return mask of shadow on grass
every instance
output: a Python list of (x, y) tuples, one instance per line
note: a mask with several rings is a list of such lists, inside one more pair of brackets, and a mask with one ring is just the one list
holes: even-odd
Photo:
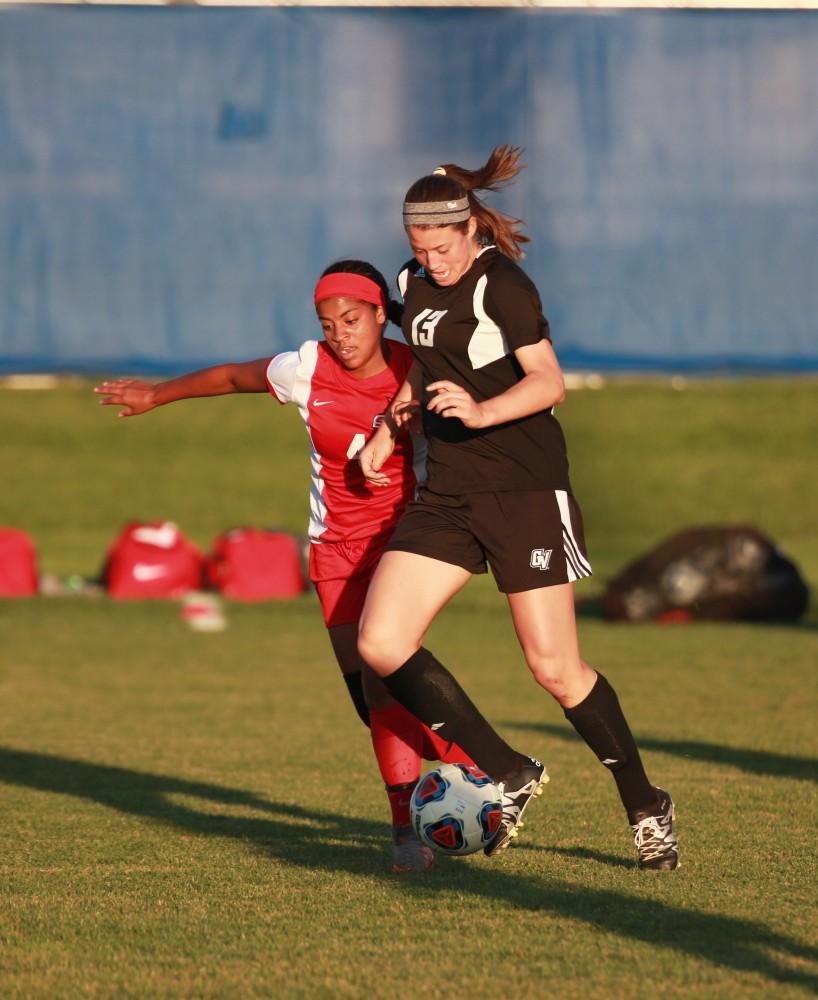
[[(490, 899), (501, 899), (507, 904), (525, 910), (582, 922), (600, 932), (673, 950), (733, 971), (759, 974), (776, 983), (797, 985), (813, 993), (818, 993), (818, 950), (771, 931), (759, 922), (700, 912), (613, 891), (589, 888), (555, 879), (527, 880), (516, 875), (506, 877), (500, 869), (473, 866), (446, 879), (446, 888)], [(433, 907), (433, 888), (418, 881), (412, 887), (413, 892), (428, 894), (428, 911)], [(635, 877), (645, 878), (644, 873), (634, 873)], [(648, 878), (664, 878), (654, 873)]]
[[(193, 834), (235, 838), (278, 860), (313, 870), (341, 871), (394, 881), (383, 869), (381, 846), (386, 828), (384, 824), (272, 801), (242, 790), (54, 756), (0, 747), (0, 782), (84, 799)], [(402, 890), (433, 905), (436, 895), (443, 889), (503, 902), (520, 909), (580, 921), (600, 931), (674, 950), (737, 971), (758, 973), (777, 983), (795, 984), (818, 994), (818, 973), (802, 966), (818, 966), (818, 951), (767, 929), (762, 923), (693, 911), (613, 891), (592, 889), (554, 879), (530, 878), (503, 872), (501, 867), (445, 863), (428, 876), (402, 877)], [(258, 810), (264, 817), (217, 815), (180, 804), (173, 796), (193, 797), (214, 805)], [(568, 853), (599, 860), (593, 853), (580, 850)]]
[(522, 841), (513, 844), (515, 854), (521, 851), (542, 852), (567, 858), (587, 860), (613, 868), (625, 869), (631, 871), (635, 870), (635, 863), (633, 859), (594, 850), (589, 848), (579, 847), (566, 848), (562, 847), (535, 845)]
[[(640, 749), (657, 751), (704, 762), (731, 766), (754, 775), (790, 778), (807, 781), (818, 782), (818, 759), (781, 754), (747, 748), (736, 748), (700, 741), (659, 739), (639, 736), (636, 740)], [(573, 729), (566, 725), (557, 724), (508, 721), (502, 724), (508, 728), (538, 733), (568, 741), (582, 742)]]
[[(0, 782), (85, 799), (124, 813), (153, 820), (195, 835), (230, 837), (250, 842), (263, 851), (297, 863), (309, 858), (311, 849), (323, 845), (326, 866), (333, 866), (334, 848), (330, 849), (329, 842), (340, 839), (346, 846), (338, 849), (348, 861), (360, 854), (360, 871), (371, 870), (373, 846), (382, 847), (386, 826), (380, 823), (305, 809), (297, 805), (275, 802), (239, 789), (44, 754), (0, 747)], [(221, 809), (231, 807), (263, 813), (266, 817), (233, 815), (208, 810), (205, 804)], [(200, 810), (179, 802), (178, 797), (194, 798), (203, 802)]]

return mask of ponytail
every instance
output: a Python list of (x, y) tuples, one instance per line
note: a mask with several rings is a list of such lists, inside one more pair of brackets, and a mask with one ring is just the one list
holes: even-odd
[[(504, 214), (488, 206), (475, 192), (480, 191), (497, 191), (509, 184), (525, 166), (519, 162), (523, 149), (507, 144), (495, 147), (484, 165), (476, 170), (469, 170), (456, 164), (443, 164), (431, 174), (421, 178), (411, 186), (405, 197), (405, 204), (449, 202), (467, 198), (470, 215), (476, 219), (478, 240), (484, 244), (496, 244), (505, 255), (516, 261), (523, 257), (522, 245), (530, 241), (521, 231), (522, 220)], [(451, 223), (464, 232), (468, 220)]]

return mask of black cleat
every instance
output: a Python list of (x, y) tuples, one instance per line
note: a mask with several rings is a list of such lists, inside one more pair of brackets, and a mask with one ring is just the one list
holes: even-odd
[(503, 814), (497, 834), (484, 849), (486, 856), (492, 856), (506, 848), (518, 834), (518, 827), (522, 826), (522, 816), (531, 800), (541, 795), (543, 786), (550, 780), (545, 767), (540, 761), (529, 757), (522, 767), (497, 784), (502, 794), (502, 804)]
[(672, 829), (672, 823), (675, 813), (674, 804), (670, 794), (657, 787), (658, 805), (649, 812), (645, 810), (639, 810), (629, 814), (631, 829), (639, 857), (638, 864), (639, 868), (653, 870), (675, 870), (679, 865), (680, 850), (677, 839)]

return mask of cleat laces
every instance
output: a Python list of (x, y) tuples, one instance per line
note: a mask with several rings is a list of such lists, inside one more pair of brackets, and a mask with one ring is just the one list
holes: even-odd
[(663, 817), (656, 816), (647, 818), (634, 826), (634, 841), (642, 861), (649, 861), (665, 855), (668, 850), (676, 846), (676, 839), (668, 825), (663, 823)]
[(630, 826), (639, 857), (639, 866), (643, 868), (672, 869), (678, 867), (680, 853), (677, 838), (672, 828), (675, 811), (673, 800), (668, 793), (658, 788), (658, 812), (647, 816), (640, 812), (634, 816), (635, 821)]

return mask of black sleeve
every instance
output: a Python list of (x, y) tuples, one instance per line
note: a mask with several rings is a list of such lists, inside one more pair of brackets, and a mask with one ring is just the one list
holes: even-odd
[(549, 325), (543, 314), (539, 295), (535, 286), (523, 271), (514, 265), (506, 268), (489, 269), (484, 299), (484, 307), (489, 317), (496, 322), (504, 334), (511, 350), (535, 344), (542, 340), (551, 340)]

